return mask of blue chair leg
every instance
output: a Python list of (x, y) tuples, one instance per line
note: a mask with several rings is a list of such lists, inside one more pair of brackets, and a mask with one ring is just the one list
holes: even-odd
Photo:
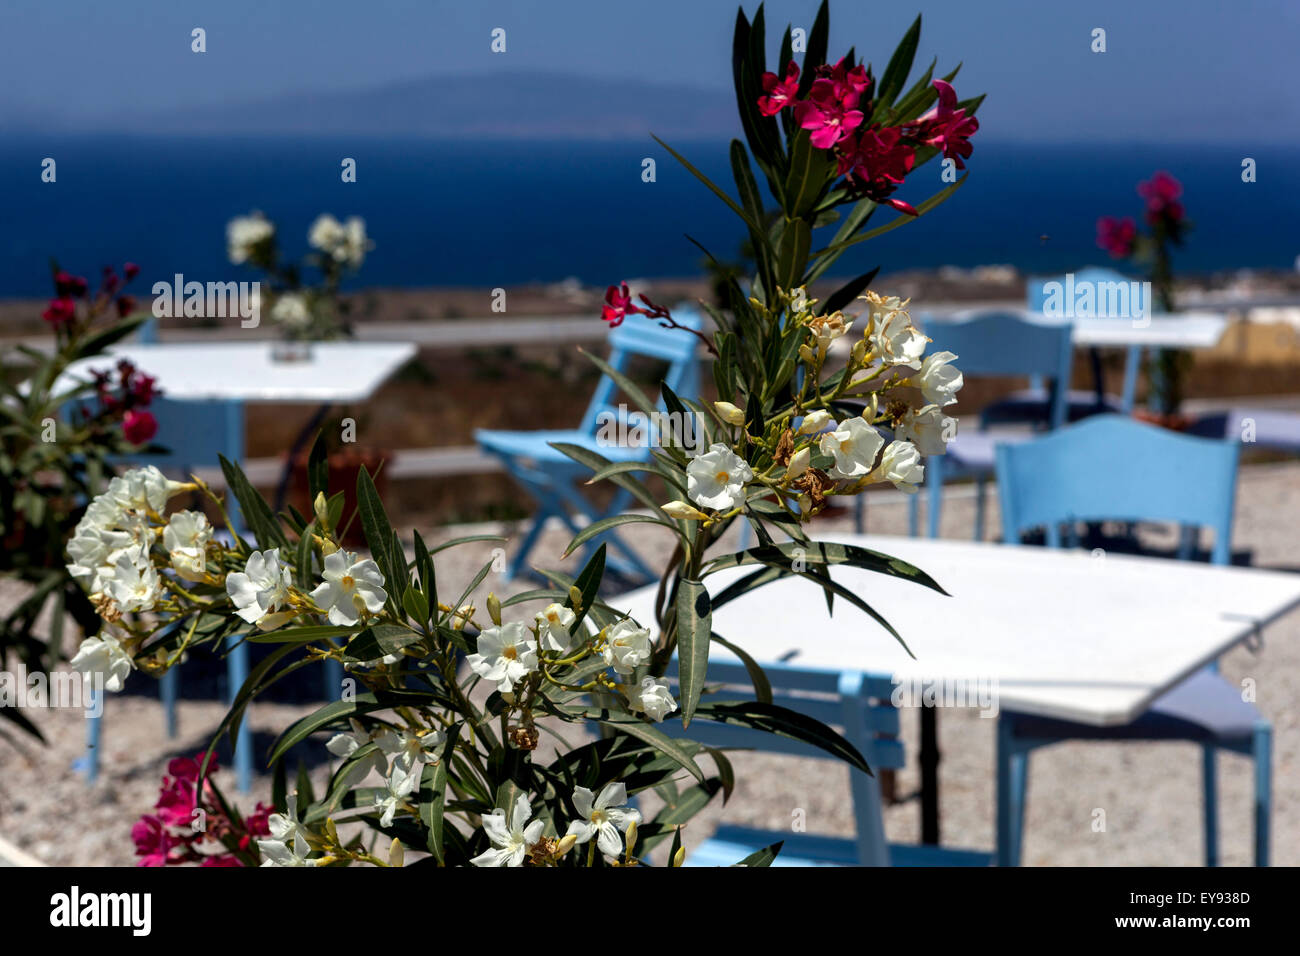
[(983, 541), (985, 534), (986, 496), (987, 481), (985, 477), (979, 476), (975, 479), (976, 489), (976, 503), (974, 537), (974, 541)]
[(342, 662), (331, 659), (325, 663), (323, 670), (323, 696), (326, 701), (333, 701), (341, 699), (342, 687), (344, 672)]
[(855, 496), (854, 501), (854, 526), (856, 534), (864, 534), (866, 526), (866, 510), (865, 491)]
[(1217, 822), (1218, 809), (1217, 804), (1216, 749), (1211, 745), (1203, 745), (1204, 836), (1206, 867), (1214, 867), (1218, 865), (1219, 856)]
[(926, 489), (928, 498), (927, 505), (927, 534), (930, 539), (938, 538), (942, 512), (942, 497), (945, 478), (942, 460), (937, 457), (931, 460), (927, 476)]
[[(234, 747), (234, 762), (236, 773), (238, 791), (247, 794), (251, 789), (253, 765), (252, 756), (252, 734), (247, 714), (240, 725)], [(235, 635), (227, 639), (230, 650), (227, 659), (227, 666), (229, 686), (229, 699), (232, 704), (247, 678), (249, 669), (249, 651), (248, 644)]]
[(523, 541), (518, 547), (503, 577), (506, 582), (512, 581), (524, 570), (524, 566), (529, 554), (544, 530), (546, 522), (551, 516), (550, 510), (540, 509), (535, 514), (530, 528)]
[[(93, 784), (98, 779), (102, 722), (102, 714), (98, 716), (88, 716), (87, 721), (86, 752), (82, 759), (77, 762), (85, 773), (87, 782)], [(98, 710), (103, 706), (104, 696), (102, 691), (96, 692), (87, 685), (89, 710)]]
[(164, 711), (165, 727), (168, 739), (176, 739), (178, 731), (176, 708), (178, 694), (179, 664), (164, 673), (160, 680), (159, 692)]
[(1023, 751), (1014, 754), (1011, 758), (1011, 844), (1010, 855), (1013, 865), (1021, 866), (1023, 841), (1027, 803), (1027, 789), (1029, 752)]
[(1255, 767), (1255, 866), (1269, 866), (1271, 811), (1271, 758), (1272, 726), (1266, 721), (1260, 721), (1255, 725), (1253, 739), (1253, 755)]
[(1012, 801), (1013, 783), (1012, 776), (1013, 742), (1010, 731), (1010, 724), (999, 716), (997, 731), (996, 758), (996, 843), (995, 858), (998, 866), (1014, 866), (1012, 826)]

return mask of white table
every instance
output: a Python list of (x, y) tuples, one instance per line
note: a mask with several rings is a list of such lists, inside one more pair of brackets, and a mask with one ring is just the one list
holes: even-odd
[(128, 359), (149, 375), (155, 376), (167, 399), (182, 401), (240, 401), (254, 403), (347, 403), (367, 400), (387, 378), (416, 354), (415, 344), (338, 342), (312, 343), (310, 358), (302, 361), (273, 361), (271, 341), (249, 342), (132, 344), (115, 346), (106, 354), (77, 362), (65, 372), (65, 377), (88, 380), (91, 369), (108, 369), (120, 358)]
[[(828, 616), (820, 587), (802, 578), (786, 578), (723, 606), (713, 616), (713, 629), (764, 663), (785, 659), (795, 665), (836, 671), (859, 670), (912, 680), (996, 681), (1001, 708), (1103, 726), (1125, 724), (1140, 715), (1157, 696), (1300, 603), (1300, 574), (1116, 555), (1094, 557), (1088, 552), (931, 539), (838, 535), (830, 539), (895, 555), (929, 573), (951, 597), (900, 579), (849, 567), (832, 568), (834, 579), (851, 588), (894, 625), (917, 657), (913, 660), (885, 630), (847, 602), (837, 601), (834, 617)], [(610, 602), (646, 623), (653, 623), (654, 587), (645, 587)], [(705, 579), (712, 593), (754, 568), (722, 571)], [(714, 644), (711, 653), (719, 659), (735, 660), (723, 647)]]

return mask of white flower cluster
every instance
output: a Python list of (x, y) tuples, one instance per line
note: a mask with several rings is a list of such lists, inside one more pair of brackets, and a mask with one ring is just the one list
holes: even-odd
[(228, 255), (230, 262), (237, 265), (248, 261), (256, 247), (274, 235), (275, 226), (259, 212), (255, 212), (250, 215), (232, 218), (227, 225), (227, 243)]
[[(610, 857), (618, 857), (625, 848), (620, 833), (642, 822), (641, 812), (627, 806), (626, 786), (619, 781), (605, 785), (598, 797), (589, 789), (579, 786), (574, 788), (573, 803), (581, 818), (571, 823), (563, 840), (559, 841), (556, 852), (561, 855), (575, 844), (584, 844), (595, 838), (600, 851)], [(541, 841), (545, 826), (545, 820), (531, 820), (532, 810), (527, 796), (520, 793), (511, 809), (498, 808), (482, 817), (482, 826), (492, 848), (470, 860), (473, 865), (483, 867), (518, 867), (523, 865), (531, 849)]]
[[(106, 621), (113, 623), (126, 613), (151, 611), (163, 592), (164, 582), (150, 555), (158, 534), (156, 526), (169, 498), (186, 488), (185, 484), (168, 480), (157, 468), (151, 466), (131, 470), (111, 480), (105, 492), (91, 501), (66, 550), (72, 561), (66, 566), (71, 576), (84, 584)], [(173, 515), (161, 533), (172, 569), (180, 576), (190, 579), (201, 579), (206, 567), (206, 548), (213, 532), (204, 515), (184, 510)], [(88, 675), (103, 674), (108, 690), (119, 691), (132, 667), (132, 659), (115, 628), (107, 625), (102, 633), (84, 641), (71, 663), (75, 669)]]
[(446, 737), (443, 731), (432, 730), (419, 734), (404, 730), (380, 729), (367, 733), (360, 723), (352, 720), (352, 733), (339, 733), (328, 742), (327, 750), (346, 761), (368, 744), (375, 744), (376, 749), (350, 766), (346, 778), (346, 786), (350, 788), (359, 783), (373, 771), (385, 779), (386, 789), (375, 797), (375, 806), (382, 810), (381, 824), (389, 827), (398, 811), (408, 806), (406, 799), (418, 791), (423, 767), (438, 764)]
[(364, 220), (357, 216), (350, 217), (342, 223), (329, 214), (322, 214), (313, 223), (309, 231), (309, 242), (312, 247), (321, 251), (340, 264), (353, 269), (359, 268), (364, 260), (365, 254), (372, 245), (366, 235)]
[[(500, 694), (509, 694), (539, 667), (539, 649), (561, 655), (571, 654), (587, 644), (585, 637), (571, 637), (569, 631), (576, 619), (573, 610), (557, 603), (552, 603), (536, 614), (533, 628), (516, 621), (483, 629), (478, 638), (477, 652), (465, 658), (472, 671), (484, 679), (495, 683)], [(625, 618), (594, 637), (594, 648), (618, 675), (631, 676), (638, 667), (649, 662), (652, 650), (650, 631)], [(666, 680), (646, 677), (638, 684), (623, 684), (618, 688), (626, 695), (632, 712), (644, 714), (657, 723), (678, 707)]]

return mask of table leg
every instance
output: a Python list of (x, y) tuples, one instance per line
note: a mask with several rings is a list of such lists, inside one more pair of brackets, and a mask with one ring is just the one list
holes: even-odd
[(937, 728), (937, 710), (933, 707), (923, 705), (920, 709), (920, 745), (919, 758), (921, 773), (921, 839), (923, 844), (936, 845), (940, 843), (940, 816), (938, 770), (940, 761)]
[(1095, 396), (1098, 407), (1103, 407), (1105, 399), (1105, 384), (1100, 349), (1096, 347), (1090, 347), (1089, 353), (1092, 375), (1094, 384)]

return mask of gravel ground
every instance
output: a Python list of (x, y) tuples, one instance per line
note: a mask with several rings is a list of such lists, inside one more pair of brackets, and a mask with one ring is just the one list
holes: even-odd
[[(168, 758), (201, 749), (224, 709), (214, 701), (181, 703), (179, 739), (166, 740), (157, 701), (125, 696), (109, 701), (99, 782), (90, 787), (70, 767), (84, 744), (84, 724), (78, 712), (50, 711), (36, 715), (50, 746), (24, 745), (21, 753), (0, 740), (0, 837), (49, 864), (129, 865), (134, 862), (129, 826), (152, 806)], [(1070, 744), (1036, 752), (1032, 764), (1024, 859), (1030, 865), (1200, 865), (1200, 749), (1190, 744)], [(801, 810), (809, 831), (848, 835), (853, 830), (847, 768), (827, 761), (737, 753), (737, 790), (725, 808), (715, 802), (686, 829), (687, 848), (707, 837), (719, 820), (784, 830)], [(1239, 647), (1224, 657), (1221, 670), (1229, 679), (1256, 678), (1261, 709), (1275, 727), (1273, 859), (1280, 866), (1300, 863), (1300, 610), (1271, 625), (1258, 652)], [(978, 848), (992, 848), (994, 723), (965, 710), (943, 711), (940, 724), (943, 842)], [(1238, 493), (1235, 547), (1252, 550), (1256, 566), (1300, 568), (1295, 532), (1300, 528), (1300, 463), (1244, 467)], [(1252, 770), (1249, 759), (1225, 753), (1219, 758), (1221, 855), (1226, 865), (1251, 863)], [(886, 810), (886, 827), (891, 840), (914, 841), (919, 834), (915, 714), (903, 719), (909, 765), (897, 775), (900, 801)], [(440, 557), (439, 586), (454, 595), (491, 556), (492, 543), (475, 543)], [(873, 494), (868, 528), (874, 533), (906, 534), (906, 508), (899, 495)], [(257, 704), (249, 718), (259, 746), (310, 706)], [(945, 507), (943, 535), (964, 538), (972, 528), (973, 498), (958, 487)], [(556, 567), (568, 535), (556, 528), (547, 532), (535, 553), (537, 563)], [(663, 558), (668, 542), (654, 533), (629, 536), (647, 556)], [(484, 530), (476, 528), (423, 529), (431, 541)], [(258, 778), (251, 801), (269, 794), (269, 779)], [(1094, 810), (1106, 811), (1106, 831), (1093, 832)], [(491, 583), (503, 595), (531, 585)], [(990, 528), (997, 528), (996, 494), (990, 494)], [(230, 773), (224, 769), (218, 779), (228, 793), (234, 789)], [(826, 518), (825, 531), (849, 525), (849, 520)], [(925, 637), (917, 635), (910, 642), (923, 655)], [(0, 593), (0, 603), (14, 600), (10, 591)]]

